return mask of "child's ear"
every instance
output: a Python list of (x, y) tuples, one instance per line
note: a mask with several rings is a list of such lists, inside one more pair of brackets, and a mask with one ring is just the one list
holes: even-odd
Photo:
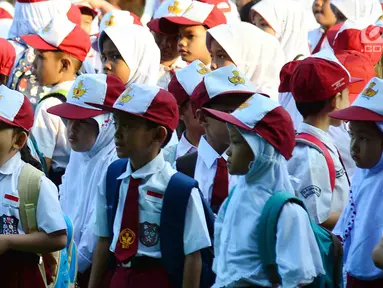
[(61, 60), (62, 67), (61, 72), (65, 72), (69, 70), (69, 69), (72, 65), (72, 62), (70, 58), (68, 57), (63, 57)]
[(164, 126), (160, 126), (155, 129), (154, 141), (160, 143), (162, 147), (162, 145), (165, 141), (168, 135), (167, 130)]
[(12, 147), (13, 147), (14, 150), (19, 151), (26, 145), (28, 137), (27, 133), (23, 131), (23, 132), (18, 133), (14, 136), (15, 138), (15, 140)]
[(340, 108), (341, 106), (342, 99), (342, 95), (339, 91), (331, 100), (330, 103), (331, 107), (330, 111), (333, 111)]
[(207, 122), (206, 116), (207, 116), (205, 112), (206, 111), (204, 111), (200, 109), (199, 108), (196, 112), (196, 118), (198, 122), (201, 126), (206, 127), (208, 123)]

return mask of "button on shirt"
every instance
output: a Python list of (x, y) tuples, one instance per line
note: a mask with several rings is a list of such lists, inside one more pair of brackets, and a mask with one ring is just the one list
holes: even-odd
[(328, 167), (324, 156), (316, 149), (304, 144), (297, 144), (293, 152), (293, 156), (288, 162), (288, 169), (294, 189), (298, 197), (302, 199), (306, 206), (313, 220), (317, 223), (322, 223), (327, 220), (331, 212), (342, 212), (348, 200), (349, 192), (349, 185), (345, 170), (342, 165), (336, 148), (332, 142), (331, 138), (328, 133), (320, 129), (302, 122), (297, 133), (307, 133), (316, 137), (325, 144), (334, 162), (336, 173), (335, 188), (333, 192), (331, 189), (330, 180)]
[[(198, 156), (196, 164), (195, 177), (199, 184), (200, 189), (208, 203), (211, 204), (213, 185), (215, 176), (217, 168), (217, 159), (221, 157), (227, 160), (228, 157), (226, 153), (221, 154), (220, 156), (206, 140), (204, 136), (202, 136), (198, 148)], [(235, 185), (237, 181), (237, 177), (235, 176), (229, 175), (229, 193)]]
[[(20, 200), (19, 202), (18, 185), (19, 177), (22, 167), (26, 164), (21, 159), (20, 153), (19, 152), (0, 168), (0, 191), (1, 203), (0, 210), (1, 228), (1, 234), (25, 234), (20, 219), (19, 208)], [(40, 182), (40, 189), (36, 212), (38, 230), (43, 231), (49, 234), (61, 230), (66, 230), (66, 225), (59, 202), (57, 188), (50, 180), (43, 176)]]
[[(139, 189), (139, 218), (140, 232), (137, 256), (146, 256), (156, 258), (161, 258), (159, 235), (163, 196), (165, 192), (170, 179), (176, 172), (164, 159), (162, 151), (158, 156), (149, 163), (133, 173), (129, 162), (127, 166), (127, 170), (117, 179), (122, 179), (119, 201), (113, 228), (114, 236), (110, 249), (113, 253), (119, 237), (125, 201), (131, 176), (136, 179), (143, 179)], [(210, 246), (211, 244), (199, 191), (194, 188), (191, 193), (187, 208), (185, 220), (184, 239), (184, 251), (186, 255)], [(95, 234), (101, 237), (109, 237), (107, 222), (105, 190), (105, 184), (100, 186), (96, 208), (96, 213)], [(142, 237), (144, 232), (151, 232), (150, 237)]]

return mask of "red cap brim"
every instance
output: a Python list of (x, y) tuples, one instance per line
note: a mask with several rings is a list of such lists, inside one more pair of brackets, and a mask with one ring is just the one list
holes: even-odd
[(225, 122), (232, 124), (238, 127), (242, 128), (246, 130), (252, 131), (252, 129), (233, 116), (234, 115), (225, 112), (219, 111), (213, 109), (207, 108), (202, 108), (202, 110), (207, 112), (212, 117), (222, 121)]
[(67, 119), (74, 120), (81, 120), (91, 118), (106, 113), (105, 111), (95, 110), (93, 110), (78, 106), (68, 103), (63, 103), (52, 107), (47, 110), (48, 113)]
[(47, 50), (54, 51), (59, 50), (58, 48), (50, 44), (43, 40), (40, 36), (36, 34), (37, 35), (29, 35), (21, 36), (21, 39), (25, 41), (24, 42), (35, 49), (40, 50)]
[[(22, 127), (3, 117), (1, 115), (0, 118), (0, 122), (3, 122), (13, 127), (16, 127), (21, 128), (25, 130), (26, 129)], [(28, 131), (29, 133), (29, 130)]]
[(332, 118), (343, 120), (352, 121), (383, 121), (383, 116), (379, 114), (365, 108), (357, 106), (350, 106), (348, 108), (333, 112), (328, 115)]
[(351, 79), (350, 84), (363, 81), (365, 80), (361, 78), (351, 77)]

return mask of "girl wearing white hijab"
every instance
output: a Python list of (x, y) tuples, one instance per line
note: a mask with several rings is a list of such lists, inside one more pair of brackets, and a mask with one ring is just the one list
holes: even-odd
[(281, 44), (285, 54), (286, 62), (294, 60), (300, 55), (306, 57), (310, 55), (308, 40), (308, 31), (306, 17), (304, 12), (300, 4), (291, 0), (262, 0), (256, 4), (251, 8), (250, 17), (252, 19), (252, 23), (261, 29), (275, 36)]
[(233, 64), (252, 81), (258, 93), (265, 94), (276, 100), (278, 99), (279, 73), (285, 61), (283, 51), (280, 44), (273, 36), (269, 35), (253, 25), (245, 22), (240, 22), (231, 24), (223, 24), (207, 30), (207, 45), (212, 57), (212, 62), (211, 66), (213, 70), (217, 69), (230, 64)]
[[(237, 184), (221, 207), (215, 223), (215, 257), (212, 269), (217, 273), (216, 284), (212, 287), (248, 287), (253, 286), (272, 287), (263, 267), (260, 256), (258, 244), (258, 234), (266, 232), (256, 230), (263, 209), (269, 198), (274, 194), (282, 191), (294, 194), (287, 171), (286, 160), (290, 158), (294, 147), (295, 133), (291, 119), (286, 111), (273, 101), (259, 94), (255, 94), (231, 114), (204, 108), (211, 116), (228, 123), (231, 143), (228, 152), (228, 169), (230, 174), (240, 175)], [(324, 274), (320, 253), (307, 213), (302, 207), (295, 204), (290, 203), (285, 205), (279, 217), (276, 238), (276, 260), (283, 287), (291, 288), (311, 283), (318, 274)]]

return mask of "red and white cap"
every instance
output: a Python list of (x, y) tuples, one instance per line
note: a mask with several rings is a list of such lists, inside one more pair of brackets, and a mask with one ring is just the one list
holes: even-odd
[(245, 102), (231, 114), (207, 108), (201, 108), (212, 116), (242, 129), (253, 132), (258, 134), (268, 142), (284, 156), (287, 160), (291, 158), (295, 143), (295, 131), (292, 120), (288, 112), (281, 106), (274, 101), (260, 94), (255, 94)]
[(107, 112), (89, 105), (86, 102), (96, 103), (102, 105), (112, 106), (119, 96), (125, 89), (125, 85), (118, 77), (111, 75), (108, 76), (104, 74), (86, 74), (78, 76), (68, 93), (66, 102), (52, 107), (48, 109), (48, 113), (56, 115), (67, 119), (78, 120), (91, 118), (103, 114), (107, 113)]
[(21, 128), (28, 132), (30, 131), (33, 125), (34, 121), (34, 113), (33, 108), (30, 102), (27, 97), (18, 91), (12, 90), (1, 84), (0, 89), (0, 121), (12, 126)]
[(208, 28), (212, 28), (221, 24), (226, 24), (226, 18), (224, 14), (214, 5), (201, 2), (197, 1), (185, 0), (174, 0), (168, 7), (169, 14), (162, 17), (159, 22), (159, 31), (165, 34), (177, 34), (179, 25), (184, 25), (191, 26), (200, 25), (204, 26)]
[(362, 79), (356, 78), (352, 78), (350, 74), (344, 66), (339, 61), (333, 53), (332, 49), (324, 49), (319, 52), (301, 61), (296, 67), (291, 77), (290, 86), (291, 91), (296, 102), (313, 102), (327, 100), (348, 87), (352, 83), (362, 81)]
[(329, 116), (333, 118), (338, 119), (352, 121), (375, 121), (379, 122), (383, 121), (383, 80), (379, 78), (375, 77), (366, 85), (364, 89), (350, 107), (337, 111), (330, 113)]
[(38, 50), (61, 51), (83, 62), (85, 59), (90, 49), (91, 45), (89, 35), (79, 26), (70, 21), (66, 16), (60, 15), (51, 20), (51, 22), (44, 28), (38, 32), (38, 34), (22, 36), (21, 38), (29, 45)]
[[(153, 19), (147, 23), (148, 28), (152, 31), (156, 32), (157, 33), (164, 34), (160, 29), (160, 18), (168, 16), (177, 16), (183, 13), (190, 6), (191, 2), (187, 0), (185, 1), (181, 0), (179, 1), (171, 0), (167, 0), (161, 3), (161, 4), (153, 16)], [(178, 30), (177, 32), (174, 34), (177, 34)]]
[(279, 93), (282, 93), (291, 92), (290, 85), (291, 77), (296, 67), (300, 62), (300, 60), (295, 60), (285, 64), (282, 68), (280, 72), (280, 84), (278, 90)]
[(14, 47), (8, 40), (1, 38), (0, 39), (0, 74), (7, 76), (9, 76), (10, 75), (14, 65), (16, 57), (16, 52)]
[(352, 103), (363, 89), (368, 82), (377, 75), (375, 71), (374, 66), (370, 60), (366, 55), (354, 50), (344, 50), (335, 53), (336, 57), (340, 62), (349, 72), (354, 77), (362, 79), (360, 82), (356, 82), (349, 85), (348, 90), (349, 88), (349, 95), (350, 103)]
[(210, 72), (210, 69), (204, 65), (201, 61), (196, 60), (184, 68), (175, 72), (175, 76), (171, 80), (168, 86), (168, 91), (173, 94), (176, 99), (179, 106), (180, 106), (190, 99), (190, 97), (196, 87), (203, 79), (206, 74)]
[(191, 99), (192, 107), (194, 112), (203, 107), (207, 103), (214, 98), (220, 96), (228, 94), (252, 94), (256, 93), (256, 89), (252, 83), (244, 74), (240, 72), (236, 66), (232, 65), (229, 65), (213, 71), (205, 75), (204, 79), (197, 85), (192, 94)]
[(13, 19), (14, 13), (14, 9), (13, 5), (8, 2), (4, 1), (1, 1), (0, 4), (0, 19)]
[(106, 28), (118, 25), (123, 26), (131, 25), (133, 24), (141, 26), (143, 26), (138, 16), (128, 11), (118, 10), (112, 10), (104, 15), (100, 23), (100, 33), (106, 29)]
[(74, 3), (80, 10), (82, 14), (87, 13), (89, 13), (93, 18), (93, 19), (98, 15), (98, 11), (93, 8), (89, 3), (85, 2), (84, 2), (80, 0)]
[(122, 93), (112, 107), (106, 105), (102, 105), (94, 103), (85, 103), (98, 108), (112, 112), (120, 111), (149, 120), (153, 122), (168, 128), (173, 131), (177, 128), (179, 119), (177, 102), (176, 101), (172, 94), (165, 90), (158, 87), (145, 84), (132, 84)]

